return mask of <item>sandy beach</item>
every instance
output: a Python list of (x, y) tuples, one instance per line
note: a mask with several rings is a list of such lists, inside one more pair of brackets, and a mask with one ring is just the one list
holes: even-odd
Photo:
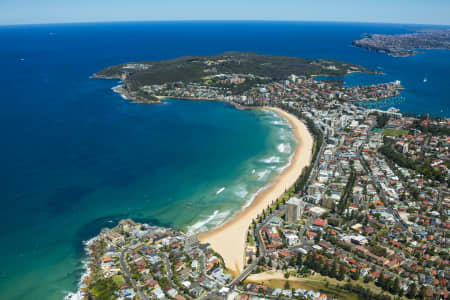
[(210, 243), (213, 249), (222, 255), (228, 269), (235, 275), (240, 273), (243, 269), (244, 265), (245, 253), (244, 254), (246, 240), (247, 230), (253, 219), (265, 209), (270, 204), (284, 193), (286, 189), (290, 188), (295, 182), (305, 166), (309, 165), (312, 157), (313, 138), (305, 125), (294, 116), (278, 108), (266, 108), (274, 111), (278, 113), (288, 120), (292, 127), (298, 144), (290, 164), (275, 180), (270, 183), (269, 187), (265, 189), (255, 197), (254, 201), (246, 208), (237, 213), (234, 217), (222, 226), (209, 232), (199, 235), (199, 240), (204, 243)]
[[(284, 278), (284, 273), (280, 272), (269, 271), (256, 274), (252, 274), (248, 277), (247, 277), (246, 281), (251, 282), (260, 282), (274, 280), (286, 280), (285, 276)], [(290, 280), (293, 281), (299, 278), (291, 277), (290, 277)]]

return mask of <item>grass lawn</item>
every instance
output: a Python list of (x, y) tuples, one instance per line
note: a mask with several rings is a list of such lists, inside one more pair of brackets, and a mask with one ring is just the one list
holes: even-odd
[[(288, 279), (277, 277), (273, 279), (261, 280), (246, 280), (246, 282), (255, 282), (274, 288), (278, 288), (285, 289), (287, 281), (289, 282), (289, 288), (311, 290), (320, 292), (332, 298), (341, 299), (358, 300), (360, 295), (346, 290), (342, 287), (348, 282), (344, 281), (339, 281), (333, 278), (325, 277), (317, 273), (313, 275), (305, 278), (299, 277), (291, 277)], [(384, 292), (372, 282), (364, 283), (362, 279), (357, 280), (359, 281), (352, 281), (352, 284), (357, 284), (365, 288), (369, 288), (373, 293), (378, 294), (382, 293), (389, 294)], [(408, 300), (405, 296), (401, 296), (401, 300)]]
[(327, 287), (325, 279), (320, 278), (316, 278), (316, 275), (308, 278), (291, 278), (287, 280), (281, 279), (276, 279), (266, 280), (261, 283), (272, 288), (279, 288), (284, 289), (286, 282), (288, 280), (290, 289), (301, 289), (317, 291), (325, 294), (330, 297), (339, 299), (358, 300), (358, 295), (345, 290), (332, 282), (331, 280), (327, 279), (329, 283)]
[(383, 134), (393, 136), (404, 136), (408, 135), (408, 132), (404, 130), (394, 129), (383, 129), (382, 132)]
[(120, 287), (121, 286), (125, 284), (126, 284), (126, 283), (122, 275), (116, 275), (112, 277), (115, 284)]
[(248, 241), (249, 245), (254, 246), (255, 246), (255, 243), (252, 235), (249, 235), (248, 237)]

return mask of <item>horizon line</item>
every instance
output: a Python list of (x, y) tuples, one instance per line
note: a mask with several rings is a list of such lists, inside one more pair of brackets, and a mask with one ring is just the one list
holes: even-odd
[(436, 24), (414, 23), (389, 22), (361, 21), (353, 21), (331, 20), (280, 20), (272, 19), (268, 20), (260, 19), (182, 19), (175, 20), (166, 19), (168, 20), (161, 19), (163, 20), (113, 20), (109, 21), (105, 20), (99, 21), (77, 21), (61, 22), (57, 21), (55, 22), (33, 23), (22, 23), (4, 24), (0, 24), (0, 27), (17, 26), (27, 26), (50, 25), (59, 25), (82, 24), (95, 24), (118, 23), (158, 23), (181, 22), (268, 22), (266, 23), (273, 22), (295, 22), (302, 23), (300, 22), (330, 23), (342, 23), (365, 24), (380, 24), (405, 25), (428, 26), (437, 26), (450, 27), (450, 24)]

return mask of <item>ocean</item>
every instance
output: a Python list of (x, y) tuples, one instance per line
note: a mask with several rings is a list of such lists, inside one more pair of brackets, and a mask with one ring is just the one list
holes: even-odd
[(68, 292), (76, 290), (83, 270), (83, 242), (97, 234), (102, 227), (113, 226), (122, 218), (132, 218), (139, 221), (191, 231), (201, 231), (217, 226), (251, 201), (252, 197), (282, 170), (288, 162), (295, 145), (289, 125), (276, 114), (262, 110), (238, 110), (226, 103), (202, 101), (197, 102), (167, 99), (163, 104), (151, 105), (135, 104), (123, 99), (110, 89), (119, 83), (115, 80), (90, 79), (90, 75), (107, 66), (131, 61), (168, 59), (186, 55), (209, 55), (229, 51), (249, 51), (266, 54), (342, 60), (383, 71), (386, 75), (353, 74), (345, 78), (347, 86), (385, 81), (400, 80), (406, 89), (400, 97), (372, 104), (380, 108), (395, 106), (406, 112), (450, 116), (450, 87), (446, 80), (450, 66), (450, 52), (435, 50), (407, 58), (394, 58), (352, 47), (350, 42), (365, 33), (402, 33), (418, 27), (410, 25), (304, 22), (140, 22), (136, 23), (113, 23), (0, 26), (1, 101), (0, 118), (0, 180), (0, 237), (2, 265), (0, 272), (0, 299), (62, 299)]

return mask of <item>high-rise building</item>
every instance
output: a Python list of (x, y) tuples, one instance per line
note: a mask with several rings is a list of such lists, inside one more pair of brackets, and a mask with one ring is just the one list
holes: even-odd
[(302, 200), (295, 197), (292, 197), (286, 202), (287, 206), (286, 221), (290, 223), (296, 223), (301, 217), (303, 213), (304, 208)]

